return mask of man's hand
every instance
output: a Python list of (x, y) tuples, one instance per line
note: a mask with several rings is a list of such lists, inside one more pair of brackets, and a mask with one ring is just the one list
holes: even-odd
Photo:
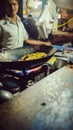
[(49, 41), (43, 43), (45, 44), (43, 45), (50, 46), (53, 44)]

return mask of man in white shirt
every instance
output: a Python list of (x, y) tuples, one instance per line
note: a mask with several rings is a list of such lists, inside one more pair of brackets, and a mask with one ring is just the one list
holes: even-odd
[(29, 34), (28, 36), (27, 32), (24, 27), (23, 22), (22, 24), (21, 20), (17, 14), (19, 5), (18, 4), (18, 0), (5, 0), (5, 9), (6, 13), (5, 17), (1, 20), (0, 21), (0, 51), (6, 50), (13, 49), (21, 47), (23, 47), (24, 40), (25, 42), (25, 43), (33, 45), (44, 45), (48, 46), (52, 44), (51, 43), (50, 41), (46, 42), (36, 40), (30, 39), (29, 38)]

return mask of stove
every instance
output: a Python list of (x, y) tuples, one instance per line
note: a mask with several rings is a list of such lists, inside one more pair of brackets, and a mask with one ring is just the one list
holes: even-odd
[(31, 86), (35, 83), (37, 82), (46, 76), (47, 76), (48, 72), (48, 67), (46, 63), (45, 65), (37, 67), (38, 68), (35, 68), (27, 70), (19, 70), (7, 69), (2, 71), (1, 69), (0, 72), (1, 70), (0, 77), (0, 81), (1, 85), (0, 89), (2, 89), (12, 92), (13, 94), (19, 91), (20, 92)]

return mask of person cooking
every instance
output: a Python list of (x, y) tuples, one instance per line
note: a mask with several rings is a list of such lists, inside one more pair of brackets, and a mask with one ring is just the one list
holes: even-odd
[(4, 18), (1, 20), (0, 21), (0, 51), (3, 51), (11, 49), (19, 48), (24, 46), (24, 43), (32, 45), (41, 45), (50, 46), (51, 44), (51, 42), (49, 42), (51, 41), (45, 42), (38, 40), (30, 39), (28, 34), (19, 16), (17, 15), (19, 6), (18, 4), (18, 0), (5, 0), (4, 4), (6, 13)]

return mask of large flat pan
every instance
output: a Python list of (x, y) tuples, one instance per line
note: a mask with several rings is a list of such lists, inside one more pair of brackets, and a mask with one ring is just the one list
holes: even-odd
[[(34, 49), (34, 47), (25, 47), (17, 49), (9, 50), (11, 51), (6, 51), (4, 52), (5, 58), (0, 59), (0, 68), (3, 68), (1, 67), (5, 68), (19, 70), (31, 69), (39, 66), (42, 65), (50, 59), (56, 51), (57, 49), (51, 46), (47, 47), (49, 46), (41, 46), (39, 50)], [(37, 51), (44, 52), (46, 52), (48, 55), (46, 57), (38, 59), (27, 61), (18, 61), (21, 57), (27, 54), (29, 54)]]

